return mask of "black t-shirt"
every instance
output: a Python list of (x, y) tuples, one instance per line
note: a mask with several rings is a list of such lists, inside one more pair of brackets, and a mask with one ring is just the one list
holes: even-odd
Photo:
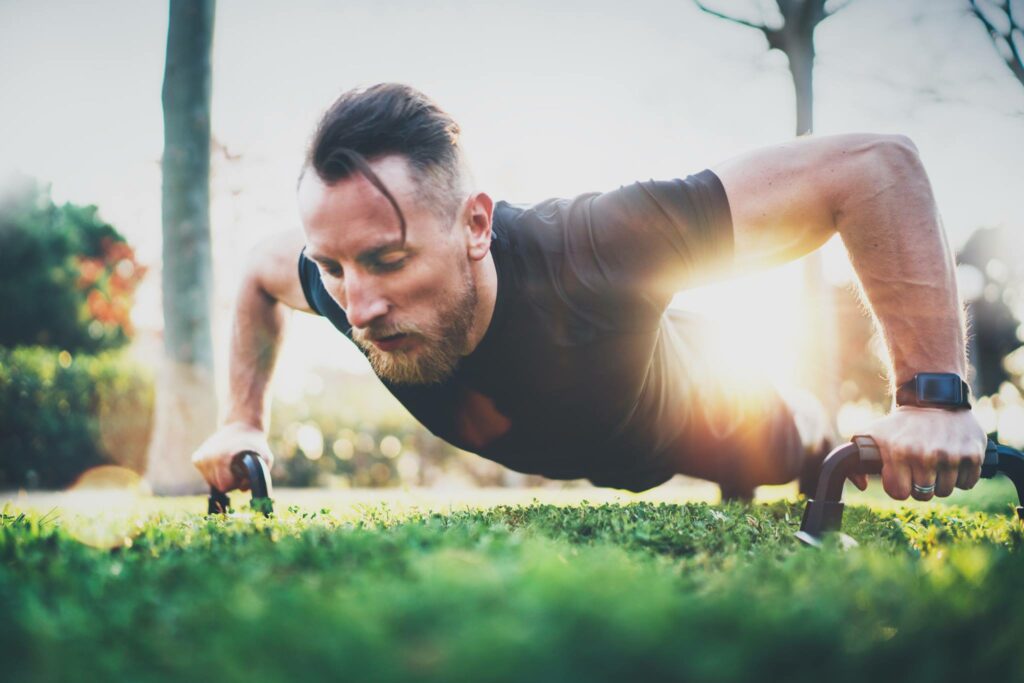
[[(694, 390), (688, 378), (685, 342), (665, 311), (674, 292), (722, 276), (734, 258), (732, 222), (724, 187), (710, 170), (680, 180), (639, 182), (610, 192), (585, 194), (573, 199), (550, 199), (528, 208), (498, 201), (494, 209), (492, 251), (498, 279), (496, 307), (489, 328), (475, 350), (461, 360), (452, 377), (440, 384), (413, 386), (384, 384), (420, 422), (441, 439), (519, 471), (561, 479), (588, 478), (596, 484), (640, 491), (658, 484), (672, 476), (665, 450), (687, 429), (686, 411)], [(317, 265), (301, 253), (298, 272), (309, 305), (351, 338), (351, 327), (343, 311), (324, 289)], [(483, 443), (466, 424), (480, 411), (507, 417), (508, 430)]]

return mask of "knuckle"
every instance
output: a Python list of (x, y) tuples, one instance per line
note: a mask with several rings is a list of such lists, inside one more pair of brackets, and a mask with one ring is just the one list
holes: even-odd
[(906, 453), (904, 450), (894, 447), (890, 447), (885, 452), (887, 453), (889, 462), (897, 465), (902, 464), (906, 461)]
[(902, 501), (907, 499), (910, 494), (909, 490), (896, 484), (886, 484), (884, 488), (887, 494), (893, 499)]

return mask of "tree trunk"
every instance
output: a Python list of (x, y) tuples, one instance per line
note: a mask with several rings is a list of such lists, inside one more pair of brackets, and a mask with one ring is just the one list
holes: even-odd
[[(807, 318), (802, 357), (808, 360), (802, 365), (800, 384), (813, 392), (824, 404), (830, 415), (835, 416), (839, 407), (839, 360), (835, 305), (830, 286), (824, 276), (823, 253), (817, 251), (805, 257), (803, 264), (804, 306)], [(796, 136), (807, 135), (813, 133), (813, 72), (815, 56), (814, 30), (823, 17), (823, 2), (819, 0), (808, 0), (804, 3), (779, 3), (786, 15), (786, 25), (777, 37), (778, 47), (786, 53), (793, 82), (796, 102)]]
[(155, 493), (163, 494), (200, 493), (206, 486), (189, 459), (192, 452), (215, 428), (217, 407), (214, 381), (211, 324), (212, 271), (209, 218), (211, 63), (215, 0), (171, 0), (162, 98), (164, 118), (163, 188), (162, 192), (164, 353), (158, 380), (154, 433), (150, 443), (147, 479)]
[(795, 91), (797, 111), (796, 136), (810, 134), (813, 130), (813, 67), (815, 55), (812, 39), (807, 42), (799, 41), (789, 46), (786, 51)]

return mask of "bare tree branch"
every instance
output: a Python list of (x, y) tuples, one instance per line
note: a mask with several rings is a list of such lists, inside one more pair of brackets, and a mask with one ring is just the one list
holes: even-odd
[(767, 34), (771, 29), (764, 25), (760, 25), (740, 18), (729, 16), (707, 7), (699, 0), (693, 0), (695, 5), (702, 11), (716, 17), (751, 28), (759, 30)]
[(1021, 47), (1017, 42), (1016, 38), (1024, 34), (1024, 29), (1014, 15), (1012, 0), (995, 4), (998, 8), (1004, 12), (1009, 24), (1008, 30), (1004, 33), (997, 28), (985, 13), (977, 0), (969, 0), (971, 12), (985, 26), (990, 38), (997, 48), (1004, 42), (1009, 47), (1010, 55), (1000, 54), (1019, 82), (1024, 86), (1024, 55)]
[(832, 9), (825, 9), (823, 12), (823, 20), (828, 18), (836, 14), (844, 9), (851, 4), (854, 0), (846, 0), (840, 3)]

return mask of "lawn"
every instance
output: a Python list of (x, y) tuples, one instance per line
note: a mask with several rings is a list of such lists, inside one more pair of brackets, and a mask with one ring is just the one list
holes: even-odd
[(860, 546), (843, 550), (834, 538), (823, 551), (805, 548), (793, 539), (803, 507), (793, 497), (743, 504), (675, 503), (648, 499), (542, 502), (516, 492), (497, 504), (449, 506), (408, 504), (410, 493), (329, 508), (280, 502), (273, 519), (243, 513), (227, 518), (204, 517), (201, 498), (155, 501), (98, 515), (8, 501), (0, 525), (0, 650), (5, 681), (107, 680), (156, 681), (573, 681), (674, 680), (713, 681), (863, 681), (1024, 680), (1020, 635), (1024, 624), (1024, 535), (1006, 503), (1013, 498), (1008, 482), (985, 482), (950, 505), (896, 506), (874, 495), (852, 499), (843, 528)]

